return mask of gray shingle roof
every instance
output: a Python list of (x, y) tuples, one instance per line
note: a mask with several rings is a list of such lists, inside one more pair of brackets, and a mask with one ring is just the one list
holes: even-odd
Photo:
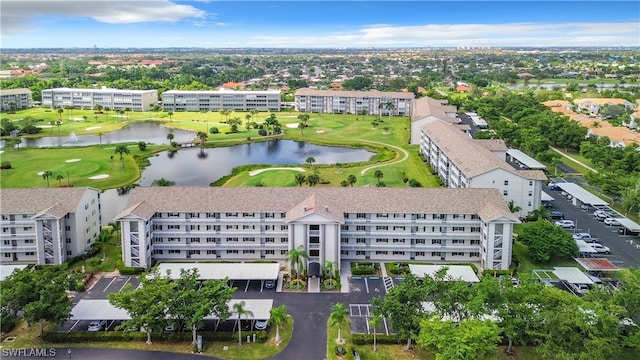
[(411, 120), (416, 121), (429, 116), (433, 116), (437, 118), (448, 122), (455, 123), (460, 122), (456, 117), (448, 117), (446, 113), (456, 113), (457, 109), (455, 106), (447, 105), (447, 100), (439, 100), (428, 97), (423, 97), (414, 101), (414, 105), (412, 111)]
[(287, 188), (265, 187), (232, 188), (222, 187), (138, 187), (133, 190), (125, 210), (117, 216), (116, 220), (129, 216), (136, 216), (148, 220), (157, 212), (287, 212), (287, 220), (292, 220), (305, 215), (304, 208), (341, 222), (345, 212), (378, 213), (479, 214), (486, 221), (502, 217), (517, 221), (497, 189), (399, 188), (323, 188), (291, 187)]
[(32, 93), (30, 89), (26, 88), (15, 88), (13, 89), (0, 89), (0, 96), (15, 95), (26, 94), (30, 94)]
[(366, 91), (356, 91), (334, 90), (320, 90), (305, 88), (301, 88), (296, 91), (295, 96), (333, 96), (352, 97), (375, 98), (389, 98), (410, 99), (414, 99), (415, 95), (411, 92), (384, 92), (376, 90)]
[(98, 191), (94, 189), (82, 188), (72, 188), (22, 188), (0, 189), (0, 213), (5, 214), (48, 214), (59, 217), (74, 211), (86, 191)]

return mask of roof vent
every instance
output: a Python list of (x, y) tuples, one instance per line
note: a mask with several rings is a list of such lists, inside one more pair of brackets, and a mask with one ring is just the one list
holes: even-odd
[(307, 207), (305, 207), (307, 206), (303, 207), (303, 211), (306, 212), (307, 212)]
[(325, 206), (325, 212), (328, 213), (329, 211), (329, 207), (327, 206)]

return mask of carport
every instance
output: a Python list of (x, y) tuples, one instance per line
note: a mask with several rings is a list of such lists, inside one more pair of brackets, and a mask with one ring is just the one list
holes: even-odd
[(587, 272), (600, 272), (613, 271), (617, 271), (620, 269), (608, 259), (604, 258), (590, 258), (592, 259), (578, 258), (580, 259), (575, 259), (581, 267), (582, 266)]
[(233, 281), (247, 281), (245, 292), (248, 288), (251, 280), (260, 281), (260, 291), (263, 290), (265, 281), (269, 280), (273, 281), (277, 281), (280, 267), (279, 263), (159, 263), (158, 268), (161, 275), (165, 275), (169, 274), (172, 279), (178, 279), (182, 269), (186, 270), (197, 269), (200, 276), (198, 280), (219, 280), (228, 279), (233, 287)]
[(579, 206), (583, 204), (594, 206), (606, 206), (609, 204), (607, 202), (594, 195), (575, 183), (565, 182), (560, 182), (555, 185), (573, 197), (572, 202), (575, 206)]
[[(126, 310), (113, 306), (107, 299), (81, 299), (72, 309), (71, 320), (75, 322), (68, 331), (72, 331), (77, 324), (81, 321), (98, 321), (105, 320), (110, 321), (106, 328), (109, 328), (114, 321), (127, 321), (132, 319)], [(273, 305), (273, 299), (231, 299), (228, 304), (229, 311), (231, 315), (227, 320), (238, 322), (238, 315), (234, 313), (233, 305), (237, 303), (244, 302), (244, 309), (252, 313), (251, 317), (244, 316), (244, 320), (250, 319), (253, 328), (256, 320), (269, 320), (270, 316), (270, 311)], [(208, 315), (203, 320), (216, 320), (215, 330), (217, 330), (219, 324), (219, 320), (216, 316)]]
[(583, 240), (575, 240), (577, 245), (579, 249), (579, 253), (581, 257), (592, 257), (595, 253), (596, 255), (597, 251), (587, 243)]
[(546, 202), (555, 200), (552, 196), (547, 193), (543, 191), (541, 193), (541, 201)]
[(423, 278), (427, 276), (434, 278), (437, 272), (438, 272), (443, 268), (448, 268), (443, 279), (446, 281), (462, 281), (472, 283), (476, 283), (480, 281), (476, 274), (470, 266), (460, 265), (427, 265), (409, 264), (410, 272), (418, 278)]
[(640, 225), (631, 220), (627, 218), (617, 218), (616, 220), (620, 223), (622, 227), (626, 229), (623, 234), (631, 232), (632, 233), (640, 233)]
[(547, 166), (543, 164), (521, 151), (516, 149), (508, 149), (507, 154), (508, 160), (514, 160), (525, 166), (526, 168), (536, 170), (545, 170)]
[(552, 272), (557, 278), (570, 284), (585, 284), (592, 285), (593, 281), (584, 273), (578, 268), (574, 267), (555, 267)]

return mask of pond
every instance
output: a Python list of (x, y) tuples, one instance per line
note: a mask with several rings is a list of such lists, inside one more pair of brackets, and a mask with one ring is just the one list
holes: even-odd
[[(167, 136), (171, 132), (174, 136), (173, 141), (180, 142), (192, 141), (196, 136), (196, 132), (168, 128), (160, 124), (149, 122), (141, 122), (129, 125), (121, 129), (114, 131), (105, 133), (100, 136), (96, 135), (76, 135), (73, 133), (69, 136), (62, 136), (58, 137), (54, 136), (29, 139), (23, 138), (20, 147), (44, 147), (67, 146), (85, 146), (102, 144), (103, 145), (130, 142), (136, 142), (143, 141), (149, 143), (157, 144), (168, 143)], [(43, 129), (44, 134), (51, 131), (54, 135), (56, 130)], [(5, 147), (5, 142), (0, 140), (0, 147)]]
[[(280, 165), (287, 165), (306, 164), (306, 159), (312, 156), (315, 160), (315, 164), (327, 164), (361, 162), (368, 161), (376, 154), (367, 150), (341, 147), (324, 146), (290, 140), (273, 139), (268, 141), (218, 148), (183, 148), (174, 153), (166, 151), (149, 158), (150, 164), (143, 171), (137, 183), (144, 186), (149, 186), (154, 180), (162, 178), (175, 182), (176, 186), (205, 186), (230, 173), (236, 166), (251, 164)], [(115, 188), (104, 192), (102, 196), (103, 223), (109, 223), (124, 208), (129, 194), (119, 195)]]

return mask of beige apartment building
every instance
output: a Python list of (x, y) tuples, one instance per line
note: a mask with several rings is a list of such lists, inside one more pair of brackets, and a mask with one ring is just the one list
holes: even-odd
[(105, 87), (97, 89), (61, 88), (47, 89), (42, 91), (42, 106), (51, 108), (66, 107), (71, 107), (81, 109), (95, 109), (98, 104), (106, 109), (113, 110), (150, 111), (158, 102), (158, 94), (157, 90), (140, 90), (110, 89)]
[(375, 90), (369, 91), (348, 91), (326, 90), (318, 90), (306, 88), (296, 90), (295, 97), (295, 109), (300, 112), (321, 113), (356, 114), (380, 115), (409, 116), (412, 112), (412, 104), (415, 97), (413, 93), (409, 92), (384, 92)]
[(2, 111), (7, 111), (11, 109), (17, 110), (24, 109), (32, 107), (32, 93), (30, 89), (24, 88), (18, 88), (14, 89), (0, 89), (0, 104)]

